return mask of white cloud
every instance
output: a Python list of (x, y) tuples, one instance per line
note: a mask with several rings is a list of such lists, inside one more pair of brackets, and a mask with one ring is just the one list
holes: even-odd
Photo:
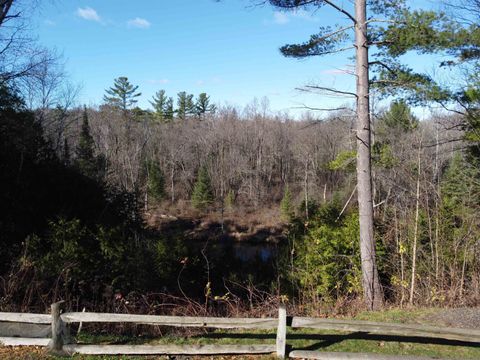
[(48, 26), (55, 26), (56, 24), (54, 21), (47, 19), (45, 21), (44, 19), (44, 24)]
[(282, 25), (287, 23), (290, 21), (288, 15), (284, 13), (279, 11), (275, 11), (273, 14), (274, 19), (274, 23)]
[(148, 20), (142, 18), (136, 17), (136, 18), (129, 20), (128, 20), (127, 24), (129, 27), (144, 28), (148, 28), (152, 25), (151, 24)]
[(197, 82), (196, 80), (196, 85), (199, 86), (203, 86), (205, 83), (205, 81), (203, 80), (198, 80)]
[[(300, 20), (316, 22), (318, 21), (318, 18), (312, 16), (310, 12), (300, 9), (301, 10), (296, 10), (288, 12), (284, 12), (276, 11), (273, 12), (273, 24), (283, 25), (288, 23), (292, 20)], [(271, 22), (269, 21), (265, 21), (265, 25)]]
[(101, 19), (97, 12), (93, 8), (87, 7), (83, 8), (78, 8), (76, 13), (77, 15), (78, 16), (86, 20), (92, 21), (101, 22)]
[(312, 17), (311, 13), (307, 12), (308, 11), (301, 9), (299, 9), (292, 12), (292, 17), (310, 21), (317, 21), (317, 19), (313, 17)]

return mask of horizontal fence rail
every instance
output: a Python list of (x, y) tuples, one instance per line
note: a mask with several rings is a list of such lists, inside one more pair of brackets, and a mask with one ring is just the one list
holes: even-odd
[(348, 320), (326, 319), (299, 317), (292, 317), (291, 328), (308, 328), (349, 332), (362, 332), (376, 334), (413, 337), (437, 338), (441, 339), (467, 342), (480, 343), (480, 330), (443, 327), (439, 327), (411, 324), (398, 324), (374, 322), (355, 320)]
[(17, 322), (21, 323), (44, 324), (51, 324), (51, 315), (43, 314), (24, 313), (20, 313), (0, 312), (0, 322)]
[(19, 322), (0, 322), (0, 337), (14, 337), (41, 338), (51, 338), (51, 324), (39, 324)]
[(0, 337), (0, 345), (7, 346), (39, 346), (44, 347), (48, 346), (51, 340), (51, 338), (37, 338), (15, 337)]
[(64, 352), (70, 355), (77, 354), (75, 353), (90, 355), (156, 355), (160, 354), (167, 355), (218, 355), (251, 354), (261, 354), (274, 353), (276, 349), (276, 345), (77, 345), (63, 345)]
[(51, 340), (51, 333), (48, 328), (51, 327), (52, 319), (51, 315), (45, 314), (24, 313), (0, 312), (0, 345), (7, 346), (48, 346)]
[(207, 317), (160, 316), (156, 315), (141, 315), (119, 314), (104, 313), (82, 312), (74, 312), (60, 315), (63, 322), (70, 323), (80, 322), (111, 323), (117, 322), (128, 323), (182, 327), (201, 327), (225, 329), (239, 328), (252, 329), (273, 329), (277, 328), (278, 322), (278, 318), (229, 318)]
[[(392, 360), (427, 359), (429, 358), (349, 353), (333, 353), (316, 351), (294, 350), (287, 354), (287, 327), (296, 328), (307, 328), (331, 331), (368, 333), (404, 337), (415, 337), (441, 339), (473, 343), (480, 343), (480, 330), (430, 326), (411, 324), (393, 324), (367, 321), (298, 317), (287, 317), (286, 310), (283, 305), (279, 307), (278, 318), (233, 318), (145, 315), (84, 312), (62, 312), (63, 302), (58, 302), (51, 305), (51, 314), (37, 314), (0, 312), (0, 345), (11, 346), (48, 346), (51, 352), (69, 355), (77, 354), (98, 355), (197, 355), (254, 354), (276, 353), (279, 358), (289, 357), (293, 358), (324, 359), (338, 360), (343, 359), (388, 359)], [(276, 344), (224, 345), (110, 345), (76, 344), (70, 343), (69, 328), (70, 323), (129, 323), (162, 326), (214, 328), (221, 329), (276, 329)]]

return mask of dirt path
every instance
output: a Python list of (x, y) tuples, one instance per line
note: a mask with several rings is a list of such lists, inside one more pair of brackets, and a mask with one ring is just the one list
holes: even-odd
[(441, 309), (436, 312), (425, 317), (425, 320), (431, 322), (437, 326), (443, 326), (465, 328), (480, 329), (480, 308), (456, 308), (454, 309)]

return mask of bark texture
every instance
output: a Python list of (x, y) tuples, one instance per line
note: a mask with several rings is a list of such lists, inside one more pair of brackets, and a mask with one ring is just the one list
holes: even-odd
[(369, 309), (377, 309), (383, 306), (383, 292), (379, 281), (376, 263), (376, 256), (373, 226), (373, 208), (371, 166), (371, 142), (369, 96), (369, 70), (366, 13), (366, 0), (355, 0), (355, 20), (356, 70), (357, 82), (356, 86), (357, 96), (357, 122), (356, 126), (357, 138), (357, 177), (360, 235), (360, 244), (362, 271), (362, 282), (366, 304)]

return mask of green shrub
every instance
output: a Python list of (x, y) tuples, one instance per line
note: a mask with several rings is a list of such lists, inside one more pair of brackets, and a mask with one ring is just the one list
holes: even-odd
[(358, 216), (356, 212), (339, 218), (340, 207), (334, 203), (329, 203), (319, 208), (317, 215), (308, 225), (305, 235), (300, 237), (295, 243), (295, 256), (293, 260), (293, 268), (291, 274), (292, 280), (297, 283), (307, 297), (329, 301), (342, 296), (354, 295), (361, 291), (361, 269), (358, 245), (359, 229)]
[(203, 210), (207, 207), (212, 204), (214, 199), (211, 184), (210, 178), (207, 170), (205, 167), (201, 167), (198, 174), (197, 180), (194, 186), (191, 199), (193, 207), (197, 209)]
[(289, 189), (288, 185), (287, 184), (284, 191), (284, 195), (281, 201), (280, 206), (280, 210), (282, 218), (286, 221), (291, 222), (295, 214), (293, 204), (292, 195)]

